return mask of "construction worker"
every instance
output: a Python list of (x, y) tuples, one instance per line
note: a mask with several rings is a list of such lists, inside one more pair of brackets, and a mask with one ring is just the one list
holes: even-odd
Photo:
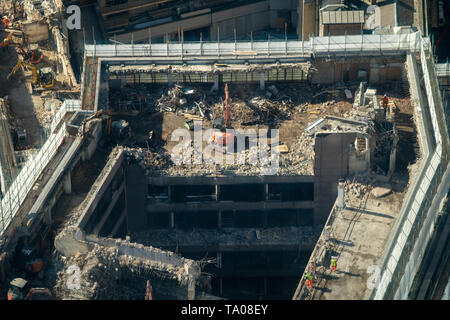
[(336, 272), (337, 264), (336, 257), (333, 257), (332, 256), (330, 265), (332, 272)]
[(313, 288), (312, 283), (312, 276), (308, 273), (306, 271), (305, 276), (307, 286), (310, 286), (308, 287)]
[(388, 106), (389, 102), (389, 100), (386, 94), (384, 94), (382, 101), (383, 104), (383, 108), (386, 110)]
[(147, 280), (146, 292), (145, 296), (145, 300), (152, 300), (152, 286), (150, 284), (150, 280)]
[(9, 21), (7, 17), (5, 15), (2, 20), (3, 24), (3, 28), (6, 29), (7, 29), (9, 25)]

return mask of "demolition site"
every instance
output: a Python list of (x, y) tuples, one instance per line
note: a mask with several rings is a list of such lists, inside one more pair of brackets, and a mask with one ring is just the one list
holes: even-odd
[[(297, 51), (288, 53), (288, 40), (283, 52), (269, 53), (261, 46), (250, 51), (234, 49), (232, 53), (210, 53), (201, 46), (200, 53), (172, 44), (126, 45), (85, 45), (79, 85), (67, 57), (57, 45), (66, 46), (67, 38), (59, 36), (51, 19), (61, 11), (56, 7), (32, 30), (47, 27), (47, 39), (31, 40), (22, 21), (3, 33), (7, 42), (0, 53), (1, 130), (2, 228), (0, 263), (1, 295), (19, 297), (39, 295), (59, 299), (144, 299), (150, 285), (152, 299), (361, 299), (370, 297), (367, 268), (384, 257), (384, 249), (403, 212), (402, 207), (424, 157), (422, 125), (431, 126), (432, 119), (417, 112), (424, 112), (423, 85), (417, 79), (423, 76), (415, 53), (405, 50), (354, 51), (349, 54), (331, 48), (327, 55), (305, 53), (303, 43)], [(324, 266), (335, 255), (342, 273), (329, 275)], [(314, 275), (314, 290), (304, 285), (305, 270)], [(388, 36), (410, 40), (421, 37), (416, 33)]]

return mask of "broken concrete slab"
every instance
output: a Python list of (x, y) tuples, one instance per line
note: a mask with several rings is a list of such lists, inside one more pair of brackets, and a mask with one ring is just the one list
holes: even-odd
[(373, 194), (375, 198), (380, 198), (385, 196), (391, 193), (392, 191), (392, 187), (388, 184), (384, 185), (379, 187), (377, 187), (372, 190), (372, 194)]
[(69, 228), (63, 232), (59, 233), (55, 238), (54, 246), (55, 244), (55, 249), (63, 255), (67, 257), (74, 256), (80, 254), (85, 254), (89, 252), (89, 248), (88, 243), (84, 242), (85, 241), (80, 240), (80, 234), (79, 234), (81, 230), (76, 230), (73, 228)]

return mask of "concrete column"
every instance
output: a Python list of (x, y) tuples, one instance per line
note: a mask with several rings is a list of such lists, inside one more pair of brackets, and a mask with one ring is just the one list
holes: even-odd
[(173, 87), (173, 83), (172, 74), (170, 71), (168, 74), (168, 87), (171, 88)]
[(263, 90), (265, 89), (265, 74), (264, 72), (260, 72), (260, 89)]
[(49, 226), (50, 225), (52, 220), (51, 217), (51, 209), (50, 207), (46, 210), (44, 218), (45, 224), (46, 222)]
[(217, 255), (217, 268), (221, 269), (222, 267), (222, 252), (218, 252)]
[(268, 184), (265, 184), (264, 186), (265, 198), (264, 196), (265, 201), (268, 201), (269, 199), (269, 189)]
[(195, 300), (195, 278), (191, 277), (189, 277), (188, 286), (188, 292), (187, 299), (190, 300)]
[(215, 187), (216, 201), (220, 201), (219, 200), (220, 186), (216, 184)]
[(267, 285), (267, 279), (268, 278), (264, 277), (264, 283), (263, 287), (264, 295), (266, 298), (268, 294)]
[(267, 228), (268, 224), (268, 213), (266, 209), (263, 212), (263, 228)]
[(368, 82), (373, 83), (379, 83), (380, 79), (379, 80), (380, 72), (380, 66), (377, 64), (371, 64), (370, 67), (370, 75), (369, 77), (370, 81)]
[(69, 172), (65, 177), (63, 182), (64, 192), (67, 194), (71, 194), (72, 189), (71, 182), (71, 173)]
[(218, 228), (221, 229), (222, 227), (222, 213), (219, 209), (218, 214)]
[(171, 195), (171, 187), (172, 186), (168, 185), (168, 202), (171, 203), (172, 202)]
[(214, 73), (213, 78), (214, 83), (212, 89), (211, 87), (211, 91), (218, 91), (219, 89), (219, 75)]
[(121, 75), (120, 80), (121, 78), (121, 85), (123, 88), (126, 84), (126, 76), (125, 75)]
[(344, 206), (344, 184), (343, 180), (340, 180), (338, 183), (338, 207), (342, 209)]
[(174, 217), (174, 212), (170, 212), (170, 224), (171, 228), (175, 228)]

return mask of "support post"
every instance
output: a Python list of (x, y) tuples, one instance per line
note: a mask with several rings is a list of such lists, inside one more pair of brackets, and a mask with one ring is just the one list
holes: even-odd
[(173, 87), (173, 82), (172, 73), (169, 69), (168, 76), (168, 87), (171, 88)]
[(218, 214), (218, 222), (217, 220), (218, 224), (218, 229), (221, 229), (222, 227), (222, 213), (219, 209)]
[(264, 72), (260, 72), (260, 90), (264, 90), (265, 88), (265, 74)]
[(195, 300), (195, 278), (193, 277), (189, 277), (188, 284), (188, 290), (187, 299), (190, 300)]
[(67, 194), (71, 194), (72, 189), (71, 180), (71, 174), (70, 172), (65, 176), (64, 181), (64, 186), (63, 184), (64, 189), (64, 192)]
[(211, 90), (212, 91), (218, 91), (219, 87), (219, 76), (218, 74), (214, 74), (213, 77), (213, 82), (214, 80), (213, 86)]

